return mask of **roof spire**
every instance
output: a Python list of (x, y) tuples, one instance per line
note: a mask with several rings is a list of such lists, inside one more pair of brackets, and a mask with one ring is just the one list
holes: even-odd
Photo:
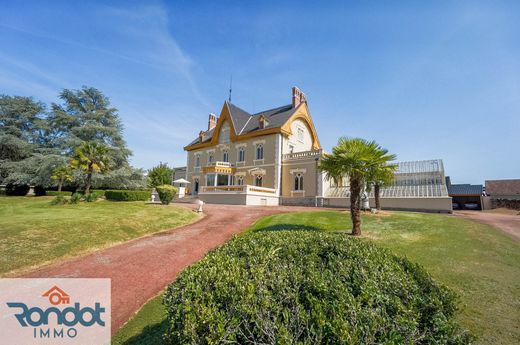
[(230, 81), (229, 96), (229, 103), (231, 103), (232, 89), (232, 73), (230, 77)]

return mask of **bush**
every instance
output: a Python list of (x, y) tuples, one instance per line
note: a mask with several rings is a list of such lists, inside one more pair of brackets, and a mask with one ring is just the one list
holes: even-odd
[(71, 204), (78, 204), (81, 200), (83, 197), (84, 196), (80, 193), (76, 192), (77, 193), (73, 193), (70, 198), (69, 201)]
[(167, 205), (172, 201), (176, 194), (178, 190), (177, 188), (171, 185), (161, 185), (156, 187), (156, 189), (162, 204)]
[(361, 239), (353, 238), (340, 234), (305, 231), (279, 231), (250, 233), (232, 240), (210, 253), (202, 260), (184, 270), (168, 288), (164, 300), (168, 313), (167, 341), (172, 344), (214, 344), (218, 343), (295, 344), (468, 344), (472, 337), (458, 327), (454, 319), (457, 299), (451, 291), (435, 282), (423, 268)]
[(46, 193), (47, 196), (56, 196), (60, 195), (65, 196), (71, 196), (72, 194), (72, 192), (68, 191), (60, 191), (62, 192), (55, 191), (51, 191), (47, 190)]
[(105, 190), (101, 190), (95, 189), (97, 190), (91, 190), (91, 193), (95, 193), (97, 196), (97, 198), (101, 198), (105, 196)]
[(105, 197), (107, 200), (120, 201), (145, 201), (149, 199), (151, 194), (149, 190), (105, 190)]
[(10, 183), (6, 185), (6, 195), (11, 196), (25, 196), (28, 192), (30, 188), (28, 185), (24, 185), (12, 184)]
[(88, 194), (83, 195), (84, 200), (87, 202), (93, 202), (97, 200), (98, 198), (98, 194), (94, 191), (93, 191)]
[(68, 199), (62, 195), (56, 195), (56, 197), (51, 200), (51, 205), (63, 205), (68, 203)]

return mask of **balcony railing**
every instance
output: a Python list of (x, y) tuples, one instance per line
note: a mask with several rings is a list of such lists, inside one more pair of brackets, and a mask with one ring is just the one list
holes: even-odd
[(302, 159), (317, 158), (321, 157), (322, 153), (322, 150), (312, 150), (308, 151), (299, 152), (284, 154), (282, 158), (284, 160), (297, 160)]
[(257, 193), (264, 194), (275, 195), (277, 194), (276, 189), (261, 187), (250, 185), (230, 185), (228, 186), (202, 186), (199, 194), (221, 193), (242, 194), (253, 194)]
[(215, 162), (211, 162), (206, 165), (208, 167), (232, 167), (233, 165), (229, 162), (217, 161), (213, 161)]

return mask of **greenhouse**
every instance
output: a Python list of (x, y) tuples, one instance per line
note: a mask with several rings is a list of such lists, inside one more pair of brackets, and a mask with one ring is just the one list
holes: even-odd
[[(396, 171), (394, 181), (392, 185), (381, 189), (380, 196), (383, 207), (387, 209), (418, 210), (440, 212), (451, 212), (452, 207), (445, 180), (445, 174), (442, 160), (438, 159), (434, 160), (412, 161), (396, 163), (398, 167)], [(323, 206), (339, 207), (343, 207), (349, 204), (350, 193), (348, 183), (348, 179), (344, 178), (339, 185), (334, 185), (331, 180), (331, 185), (327, 187), (323, 201)], [(374, 204), (374, 193), (372, 188), (369, 193), (370, 204), (372, 208)]]

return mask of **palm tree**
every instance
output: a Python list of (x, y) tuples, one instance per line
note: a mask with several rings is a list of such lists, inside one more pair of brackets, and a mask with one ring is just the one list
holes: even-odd
[(90, 141), (83, 142), (75, 151), (74, 155), (70, 163), (71, 167), (84, 171), (87, 175), (85, 190), (85, 194), (89, 194), (90, 190), (93, 173), (102, 173), (108, 171), (110, 160), (108, 153), (108, 149), (106, 146)]
[(365, 185), (370, 179), (375, 167), (382, 166), (386, 161), (394, 159), (393, 155), (388, 155), (384, 149), (374, 141), (369, 141), (359, 138), (349, 138), (341, 137), (333, 150), (332, 154), (324, 154), (319, 164), (319, 169), (325, 172), (328, 178), (333, 180), (337, 185), (344, 176), (348, 177), (350, 182), (350, 210), (353, 227), (352, 230), (352, 235), (361, 235), (361, 225), (360, 198), (362, 190)]
[[(380, 192), (381, 188), (388, 186), (392, 184), (394, 180), (395, 170), (397, 169), (397, 165), (393, 164), (385, 164), (378, 167), (377, 166), (370, 179), (374, 189), (375, 204), (377, 210), (381, 210), (380, 196)], [(388, 160), (394, 160), (394, 158)]]
[(70, 182), (71, 180), (72, 182), (72, 177), (70, 168), (68, 166), (62, 165), (64, 166), (59, 166), (53, 170), (53, 175), (50, 177), (54, 180), (58, 180), (58, 192), (61, 192), (63, 184), (66, 181)]

